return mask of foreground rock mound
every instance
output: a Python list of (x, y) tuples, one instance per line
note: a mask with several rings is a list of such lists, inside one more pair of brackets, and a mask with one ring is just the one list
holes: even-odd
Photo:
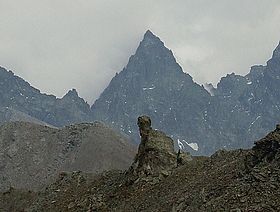
[(249, 152), (246, 158), (245, 166), (247, 175), (246, 176), (246, 180), (249, 182), (259, 182), (267, 186), (274, 188), (279, 187), (280, 177), (280, 125), (277, 125), (275, 130), (267, 135), (266, 137), (256, 142), (254, 147)]

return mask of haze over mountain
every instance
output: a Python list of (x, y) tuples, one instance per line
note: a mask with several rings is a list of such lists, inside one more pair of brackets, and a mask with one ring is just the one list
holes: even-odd
[[(210, 85), (202, 86), (194, 82), (191, 76), (185, 73), (177, 62), (173, 54), (158, 37), (148, 30), (133, 56), (131, 56), (127, 65), (121, 72), (117, 73), (105, 90), (91, 107), (78, 95), (75, 89), (71, 90), (61, 99), (51, 95), (42, 94), (36, 89), (30, 86), (27, 82), (2, 68), (0, 72), (1, 99), (0, 104), (1, 108), (17, 111), (35, 119), (54, 126), (63, 126), (71, 123), (86, 122), (96, 120), (101, 121), (114, 128), (132, 137), (135, 142), (139, 142), (137, 127), (134, 121), (139, 115), (145, 114), (150, 116), (153, 120), (155, 128), (162, 129), (177, 142), (183, 144), (185, 149), (195, 154), (204, 154), (208, 155), (221, 148), (231, 149), (252, 147), (253, 141), (263, 136), (273, 128), (280, 118), (279, 107), (280, 109), (279, 95), (280, 85), (279, 80), (280, 60), (279, 53), (280, 45), (274, 50), (272, 58), (268, 61), (266, 66), (253, 66), (247, 76), (242, 76), (232, 73), (221, 79), (216, 88)], [(2, 116), (0, 122), (9, 121), (11, 116)]]
[(8, 69), (12, 70), (44, 93), (53, 94), (61, 99), (70, 88), (75, 87), (83, 98), (91, 104), (99, 96), (116, 72), (126, 65), (128, 57), (134, 52), (145, 31), (150, 29), (164, 40), (168, 47), (173, 50), (177, 60), (180, 64), (193, 78), (195, 82), (200, 83), (212, 82), (215, 86), (220, 78), (233, 71), (239, 74), (246, 74), (252, 64), (264, 62), (276, 45), (280, 36), (280, 2), (276, 0), (265, 1), (261, 0), (240, 0), (230, 1), (218, 0), (212, 1), (180, 0), (176, 3), (168, 0), (142, 0), (137, 2), (128, 0), (112, 1), (108, 2), (103, 0), (84, 0), (79, 4), (75, 1), (71, 2), (67, 0), (53, 1), (42, 1), (32, 0), (20, 1), (0, 0), (0, 18), (1, 22), (0, 35), (0, 64)]

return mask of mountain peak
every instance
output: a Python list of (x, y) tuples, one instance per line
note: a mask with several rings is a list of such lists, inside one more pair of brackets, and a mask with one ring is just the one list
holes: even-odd
[(147, 30), (144, 35), (144, 37), (157, 37), (149, 30)]
[(280, 58), (280, 41), (278, 45), (276, 48), (273, 52), (273, 54), (272, 58)]
[(160, 39), (159, 37), (158, 37), (149, 30), (147, 30), (141, 43), (143, 47), (144, 46), (146, 47), (148, 46), (152, 46), (159, 45), (163, 46), (164, 44)]
[(79, 97), (77, 90), (73, 88), (74, 89), (69, 90), (65, 95), (63, 98), (68, 97), (75, 98)]

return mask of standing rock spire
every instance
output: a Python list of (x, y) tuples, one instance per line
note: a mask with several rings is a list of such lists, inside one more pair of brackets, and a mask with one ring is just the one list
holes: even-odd
[(129, 177), (129, 182), (132, 183), (138, 180), (150, 181), (163, 177), (168, 176), (171, 171), (177, 166), (177, 155), (174, 150), (174, 144), (173, 140), (162, 132), (157, 130), (153, 130), (151, 126), (151, 119), (147, 116), (140, 116), (138, 119), (138, 125), (141, 138), (141, 142), (139, 146), (138, 152), (131, 167), (130, 168), (127, 173)]

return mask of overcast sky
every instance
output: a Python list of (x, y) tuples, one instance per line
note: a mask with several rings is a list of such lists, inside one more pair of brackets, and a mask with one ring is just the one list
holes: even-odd
[(11, 70), (45, 93), (63, 96), (70, 88), (76, 88), (81, 96), (91, 104), (108, 84), (112, 77), (127, 64), (129, 56), (134, 53), (146, 30), (150, 29), (153, 33), (160, 37), (167, 47), (171, 49), (185, 72), (189, 73), (197, 83), (211, 82), (217, 83), (220, 77), (232, 72), (245, 75), (253, 64), (265, 64), (272, 54), (280, 39), (280, 0), (274, 0), (178, 0), (58, 0), (0, 0), (0, 65)]

